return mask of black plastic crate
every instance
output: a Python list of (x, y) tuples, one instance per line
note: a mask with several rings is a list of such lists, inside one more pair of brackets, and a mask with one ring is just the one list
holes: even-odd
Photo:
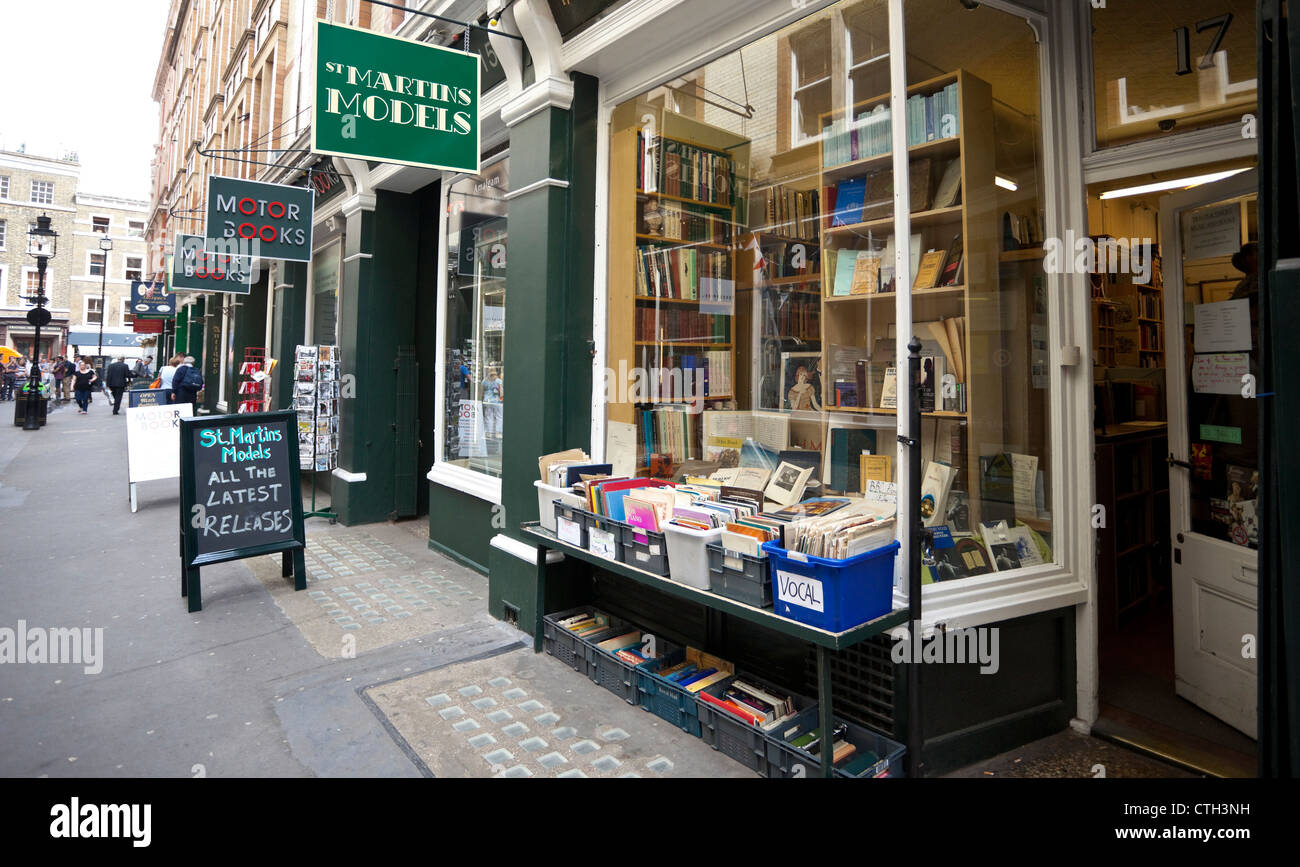
[(773, 608), (772, 583), (769, 573), (767, 558), (754, 556), (728, 550), (719, 544), (708, 544), (708, 554), (711, 592), (759, 608)]
[[(842, 765), (834, 769), (834, 776), (850, 778), (901, 777), (905, 775), (906, 748), (901, 744), (855, 723), (836, 719), (832, 722), (836, 727), (842, 723), (847, 726), (846, 740), (857, 748), (857, 752)], [(821, 775), (821, 757), (794, 746), (790, 742), (806, 732), (820, 728), (819, 708), (815, 706), (801, 712), (792, 720), (771, 733), (767, 741), (767, 757), (769, 765), (769, 777), (812, 777)], [(875, 760), (851, 773), (844, 767), (859, 761), (868, 751), (875, 754)]]
[[(703, 740), (717, 750), (765, 776), (776, 776), (770, 767), (767, 744), (771, 734), (760, 727), (738, 717), (700, 697), (698, 708)], [(743, 674), (738, 674), (718, 684), (706, 688), (703, 692), (720, 697), (735, 680), (743, 681), (774, 695), (789, 695), (794, 703), (796, 714), (816, 705), (813, 700), (776, 686), (759, 678)], [(779, 728), (788, 727), (788, 722)]]
[[(640, 666), (636, 671), (640, 706), (695, 737), (701, 737), (699, 705), (696, 694), (661, 677), (658, 673), (661, 669), (668, 668), (686, 660), (688, 651), (696, 658), (703, 658), (710, 662), (709, 667), (718, 667), (723, 670), (730, 670), (730, 664), (690, 648), (675, 648), (660, 659)], [(725, 669), (718, 665), (711, 663), (723, 663)]]
[[(594, 644), (586, 638), (580, 637), (559, 624), (562, 620), (578, 614), (605, 614), (590, 606), (581, 606), (576, 608), (543, 616), (543, 646), (545, 651), (585, 675), (591, 676), (595, 650)], [(614, 636), (619, 629), (626, 631), (628, 625), (619, 618), (606, 614), (611, 625), (590, 637), (597, 642)]]
[(649, 531), (620, 522), (614, 522), (621, 532), (620, 557), (622, 562), (649, 572), (667, 577), (670, 571), (664, 532)]
[(572, 506), (565, 505), (562, 501), (557, 499), (551, 503), (554, 510), (556, 526), (556, 535), (561, 540), (585, 549), (588, 545), (587, 530), (587, 522), (585, 516), (589, 514), (583, 510)]
[(595, 647), (599, 642), (636, 629), (636, 627), (630, 626), (611, 631), (605, 638), (596, 637), (589, 642), (591, 650), (591, 663), (588, 673), (593, 681), (622, 698), (629, 704), (637, 705), (638, 697), (637, 678), (636, 673), (637, 667), (616, 657), (611, 652)]

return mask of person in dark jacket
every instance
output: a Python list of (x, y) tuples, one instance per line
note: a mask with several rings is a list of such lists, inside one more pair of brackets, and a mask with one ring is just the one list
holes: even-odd
[(194, 366), (195, 360), (193, 356), (186, 356), (182, 364), (177, 367), (172, 379), (173, 404), (187, 403), (195, 404), (198, 392), (204, 388), (204, 380), (201, 372)]
[(97, 376), (92, 368), (84, 360), (79, 363), (77, 370), (74, 374), (74, 390), (79, 414), (88, 414), (87, 408), (89, 404), (92, 386), (97, 381)]
[(117, 357), (113, 363), (108, 366), (105, 372), (105, 383), (110, 390), (113, 398), (113, 414), (119, 414), (122, 396), (131, 378), (130, 368), (126, 365), (122, 357)]

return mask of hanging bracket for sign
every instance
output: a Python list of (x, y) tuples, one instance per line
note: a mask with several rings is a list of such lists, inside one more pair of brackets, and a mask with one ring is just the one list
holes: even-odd
[[(452, 18), (381, 0), (363, 0), (374, 5), (379, 5), (405, 12), (454, 24), (466, 28), (467, 35), (469, 29), (476, 29), (524, 42), (523, 38), (517, 35), (483, 26), (476, 23), (465, 22)], [(468, 50), (468, 34), (465, 41), (467, 52)], [(513, 0), (505, 8), (513, 4)]]

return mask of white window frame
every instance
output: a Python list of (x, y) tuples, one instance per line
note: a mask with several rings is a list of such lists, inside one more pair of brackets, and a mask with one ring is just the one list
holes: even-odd
[[(100, 310), (101, 319), (97, 322), (91, 322), (89, 319), (89, 308), (92, 302), (98, 304), (100, 300), (100, 295), (87, 292), (83, 297), (82, 323), (86, 325), (105, 325), (109, 324), (104, 320), (104, 310)], [(106, 304), (108, 299), (105, 299)]]
[[(144, 220), (129, 220), (127, 224), (127, 238), (144, 238), (146, 229), (146, 224)], [(135, 223), (139, 225), (138, 231), (132, 228)]]
[[(440, 211), (438, 269), (440, 286), (436, 315), (435, 407), (445, 407), (446, 395), (446, 352), (447, 296), (445, 282), (448, 278), (448, 211), (451, 187), (461, 180), (476, 176), (463, 173), (444, 173), (440, 191)], [(502, 479), (457, 465), (445, 459), (446, 437), (446, 422), (443, 411), (439, 410), (434, 427), (435, 441), (434, 464), (425, 477), (430, 481), (498, 505), (502, 503)], [(480, 171), (510, 156), (510, 149), (506, 148), (483, 163)]]
[(16, 294), (15, 299), (17, 308), (25, 309), (36, 306), (33, 302), (24, 301), (24, 295), (30, 294), (35, 289), (29, 290), (28, 285), (27, 286), (29, 275), (37, 275), (37, 281), (39, 284), (39, 269), (35, 266), (22, 266), (22, 276), (21, 281), (16, 288)]
[[(105, 251), (93, 249), (86, 250), (86, 265), (85, 276), (92, 277), (101, 277), (111, 270), (111, 251)], [(104, 255), (104, 273), (97, 275), (92, 272), (93, 257)]]
[[(1088, 520), (1095, 489), (1092, 461), (1091, 372), (1070, 361), (1090, 340), (1089, 294), (1080, 275), (1048, 276), (1049, 309), (1051, 478), (1050, 500), (1053, 525), (1053, 563), (923, 588), (923, 623), (926, 629), (943, 622), (949, 628), (980, 625), (1047, 611), (1058, 610), (1088, 602), (1094, 571), (1095, 539)], [(774, 1), (751, 17), (769, 22), (764, 26), (737, 28), (696, 36), (694, 44), (682, 44), (678, 33), (669, 51), (655, 53), (649, 45), (638, 57), (656, 57), (656, 63), (640, 63), (600, 78), (596, 180), (594, 318), (596, 353), (593, 362), (591, 449), (594, 460), (605, 460), (607, 410), (602, 383), (608, 355), (609, 122), (617, 105), (751, 43), (828, 5), (831, 0), (794, 9)], [(1077, 70), (1071, 66), (1070, 40), (1076, 37), (1068, 22), (1009, 0), (989, 0), (983, 4), (1028, 20), (1038, 35), (1040, 108), (1044, 141), (1044, 210), (1049, 235), (1060, 236), (1068, 225), (1078, 234), (1087, 234), (1084, 192), (1079, 172), (1080, 112), (1070, 110), (1078, 98)], [(891, 22), (890, 63), (907, 55), (897, 44), (903, 22)], [(896, 559), (895, 587), (905, 588), (905, 552)], [(904, 105), (907, 94), (899, 76), (898, 87), (890, 87), (893, 104)], [(908, 321), (911, 317), (911, 291), (895, 299)], [(901, 19), (902, 0), (890, 0), (890, 12)], [(905, 245), (898, 249), (905, 271), (909, 252)], [(575, 64), (583, 58), (566, 53), (565, 60)], [(900, 213), (905, 230), (910, 228), (910, 216)], [(897, 152), (896, 159), (906, 159), (906, 149)], [(895, 606), (905, 603), (896, 593)]]
[[(132, 325), (134, 314), (131, 310), (129, 297), (119, 298), (120, 304), (120, 324), (124, 327)], [(128, 316), (132, 316), (132, 322), (127, 321)]]
[(10, 177), (7, 175), (0, 175), (0, 199), (8, 199), (10, 191)]
[(8, 297), (7, 294), (7, 285), (9, 265), (0, 262), (0, 306), (7, 306)]
[(133, 259), (139, 261), (138, 271), (140, 276), (134, 279), (138, 281), (143, 281), (144, 275), (144, 255), (132, 256), (124, 254), (122, 257), (123, 262), (122, 267), (123, 280), (131, 281), (132, 279), (127, 272), (131, 270), (130, 263)]
[(7, 219), (0, 219), (0, 252), (5, 252), (7, 241)]
[[(822, 140), (824, 133), (820, 130), (810, 137), (802, 132), (801, 105), (798, 98), (799, 93), (832, 81), (833, 71), (822, 78), (805, 85), (799, 85), (799, 53), (795, 48), (795, 40), (792, 39), (790, 45), (790, 112), (790, 148), (792, 149)], [(824, 25), (833, 34), (832, 22), (825, 20)], [(816, 26), (823, 26), (823, 22), (818, 22)]]
[[(91, 233), (107, 237), (111, 236), (112, 220), (111, 216), (92, 214), (90, 218)], [(103, 220), (107, 221), (102, 232), (98, 229), (95, 220)]]
[[(50, 180), (35, 178), (30, 180), (29, 193), (29, 204), (50, 205), (54, 204), (55, 192), (55, 182)], [(36, 198), (37, 184), (48, 186), (48, 190), (49, 196), (48, 201)]]

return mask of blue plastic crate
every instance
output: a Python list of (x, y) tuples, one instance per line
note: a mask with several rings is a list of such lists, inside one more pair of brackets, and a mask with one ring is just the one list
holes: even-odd
[[(856, 747), (856, 752), (833, 770), (836, 777), (855, 778), (904, 777), (906, 747), (887, 737), (855, 723), (835, 719), (834, 725), (844, 724), (847, 728), (846, 740)], [(820, 728), (819, 707), (812, 705), (768, 735), (767, 742), (768, 775), (772, 777), (817, 777), (821, 775), (821, 757), (794, 746), (790, 742), (805, 733)], [(845, 770), (845, 765), (851, 765), (867, 752), (875, 753), (875, 761), (851, 774)]]
[[(699, 703), (694, 693), (659, 676), (658, 671), (686, 660), (688, 653), (699, 654), (698, 650), (675, 648), (660, 659), (638, 667), (637, 674), (639, 701), (642, 708), (694, 736), (700, 737), (702, 733), (699, 716)], [(706, 655), (712, 666), (731, 672), (730, 664)]]
[(896, 540), (886, 545), (843, 560), (835, 560), (788, 551), (771, 541), (762, 545), (768, 556), (773, 593), (774, 612), (807, 625), (833, 632), (842, 632), (889, 613), (892, 608), (894, 558), (900, 546)]

